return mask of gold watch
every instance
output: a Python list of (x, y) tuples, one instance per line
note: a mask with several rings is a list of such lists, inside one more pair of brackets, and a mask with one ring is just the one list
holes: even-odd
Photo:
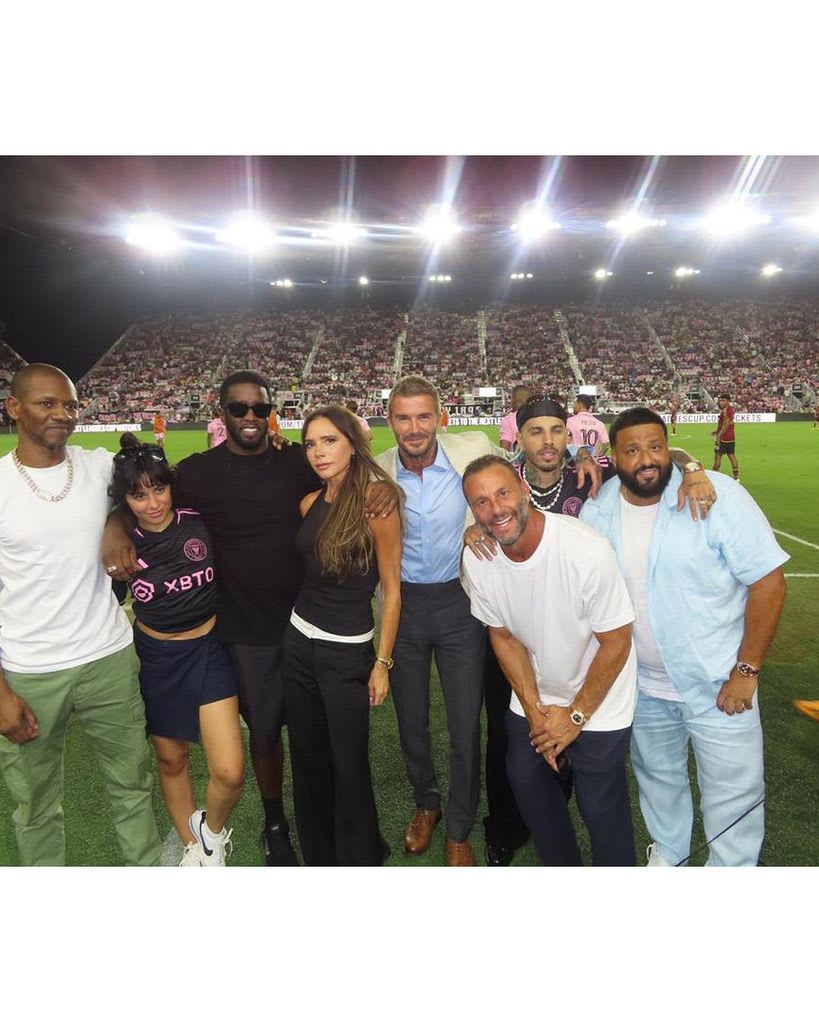
[(375, 660), (382, 665), (389, 671), (394, 667), (394, 659), (390, 657), (389, 658), (385, 658), (378, 656), (376, 656)]

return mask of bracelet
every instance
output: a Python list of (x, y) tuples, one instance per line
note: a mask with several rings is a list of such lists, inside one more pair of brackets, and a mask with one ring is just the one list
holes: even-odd
[(393, 658), (385, 658), (378, 656), (374, 659), (388, 670), (388, 671), (392, 669), (395, 663)]

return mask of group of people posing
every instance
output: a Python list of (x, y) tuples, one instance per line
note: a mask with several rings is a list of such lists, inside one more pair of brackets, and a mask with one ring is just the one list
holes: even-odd
[[(611, 460), (597, 458), (590, 442), (568, 457), (567, 412), (550, 396), (517, 393), (514, 442), (497, 448), (483, 432), (441, 433), (438, 390), (423, 377), (404, 377), (392, 389), (387, 410), (396, 445), (375, 458), (357, 416), (339, 404), (317, 408), (304, 419), (300, 446), (269, 430), (272, 396), (266, 379), (249, 370), (230, 374), (218, 395), (226, 441), (170, 466), (163, 448), (123, 435), (119, 454), (67, 444), (80, 412), (73, 383), (57, 368), (33, 363), (15, 374), (8, 403), (19, 436), (16, 449), (0, 460), (0, 770), (16, 804), (13, 818), (22, 864), (60, 865), (66, 861), (62, 810), (63, 746), (68, 719), (76, 714), (100, 763), (125, 863), (158, 865), (161, 845), (153, 812), (147, 734), (154, 748), (163, 798), (184, 849), (180, 866), (223, 866), (231, 852), (230, 814), (246, 782), (239, 715), (248, 726), (250, 758), (265, 815), (261, 839), (268, 866), (298, 865), (282, 801), (282, 729), (288, 730), (298, 844), (305, 866), (380, 866), (391, 853), (379, 824), (369, 761), (369, 715), (391, 695), (413, 806), (402, 841), (406, 855), (423, 854), (443, 817), (447, 865), (475, 865), (471, 840), (481, 789), (481, 710), (487, 708), (485, 862), (505, 866), (531, 837), (542, 865), (579, 865), (582, 861), (567, 806), (573, 795), (590, 836), (593, 865), (636, 864), (625, 764), (629, 748), (651, 841), (649, 865), (686, 864), (694, 819), (686, 750), (693, 744), (711, 865), (756, 864), (764, 836), (762, 744), (756, 683), (784, 601), (783, 553), (759, 508), (740, 485), (668, 447), (665, 423), (647, 408), (628, 409), (610, 427)], [(444, 699), (449, 745), (448, 793), (444, 800), (434, 767), (429, 718), (431, 660), (434, 655)], [(209, 772), (203, 804), (198, 806), (189, 773), (189, 744), (201, 741)], [(129, 582), (133, 628), (113, 592), (112, 580)], [(380, 609), (375, 635), (373, 594)]]

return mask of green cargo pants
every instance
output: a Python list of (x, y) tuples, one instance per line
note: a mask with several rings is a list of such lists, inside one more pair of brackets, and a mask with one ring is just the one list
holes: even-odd
[(95, 754), (113, 810), (113, 822), (126, 865), (159, 865), (161, 847), (152, 805), (152, 779), (149, 769), (149, 748), (146, 740), (144, 708), (138, 685), (138, 660), (131, 644), (124, 650), (78, 667), (36, 675), (5, 671), (10, 687), (31, 706), (39, 722), (39, 738), (24, 744), (14, 744), (0, 736), (0, 771), (18, 807), (12, 815), (22, 864), (57, 866), (65, 864), (65, 838), (62, 806), (65, 738), (68, 721), (74, 711)]

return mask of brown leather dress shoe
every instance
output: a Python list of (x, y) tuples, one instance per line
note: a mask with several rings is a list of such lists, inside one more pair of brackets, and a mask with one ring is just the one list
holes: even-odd
[(440, 820), (442, 815), (440, 808), (436, 809), (417, 808), (407, 828), (404, 841), (405, 852), (415, 855), (425, 852), (429, 847), (434, 829)]
[(475, 866), (475, 859), (470, 840), (468, 839), (462, 842), (455, 842), (454, 840), (447, 838), (446, 843), (446, 860), (447, 866)]

